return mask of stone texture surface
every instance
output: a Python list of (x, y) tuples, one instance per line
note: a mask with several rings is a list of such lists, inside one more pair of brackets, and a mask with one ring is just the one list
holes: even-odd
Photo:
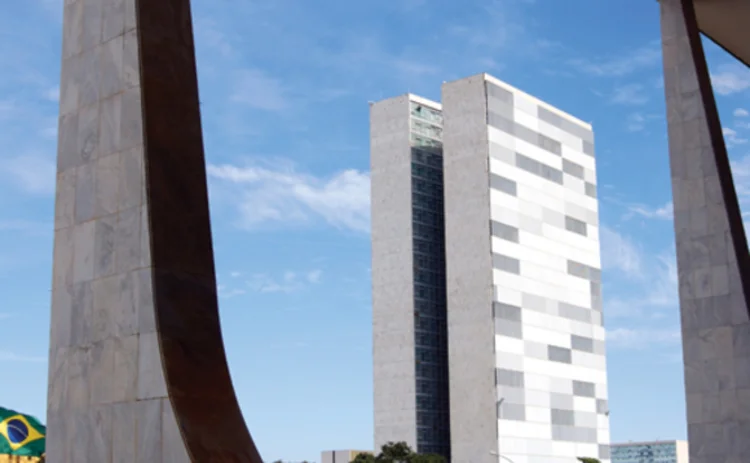
[(495, 336), (492, 310), (493, 294), (491, 242), (488, 238), (490, 219), (490, 198), (488, 154), (489, 145), (486, 118), (485, 80), (483, 74), (442, 85), (442, 95), (444, 114), (444, 183), (445, 201), (446, 275), (448, 314), (451, 438), (452, 462), (497, 463), (498, 429), (495, 383)]
[(662, 37), (671, 171), (674, 201), (674, 221), (677, 251), (690, 454), (691, 463), (750, 461), (750, 401), (750, 326), (745, 285), (749, 278), (747, 245), (716, 108), (704, 55), (691, 3), (678, 0), (661, 0)]
[(405, 441), (413, 448), (417, 448), (417, 425), (414, 312), (411, 170), (409, 111), (409, 97), (406, 95), (373, 104), (370, 109), (371, 129), (372, 286), (373, 290), (374, 442), (376, 449), (389, 442)]
[(261, 461), (240, 413), (227, 368), (219, 321), (189, 0), (64, 0), (64, 14), (51, 322), (48, 406), (48, 462), (257, 462)]

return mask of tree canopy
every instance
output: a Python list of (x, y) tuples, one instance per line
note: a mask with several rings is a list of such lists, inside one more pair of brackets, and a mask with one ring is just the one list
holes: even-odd
[(350, 463), (445, 463), (446, 461), (443, 456), (435, 454), (419, 454), (413, 451), (406, 442), (390, 442), (382, 446), (379, 454), (375, 456), (367, 454), (360, 454)]
[(351, 463), (375, 463), (375, 456), (371, 454), (359, 453), (356, 457)]
[(579, 457), (578, 460), (583, 463), (600, 463), (600, 460), (595, 458), (585, 457)]

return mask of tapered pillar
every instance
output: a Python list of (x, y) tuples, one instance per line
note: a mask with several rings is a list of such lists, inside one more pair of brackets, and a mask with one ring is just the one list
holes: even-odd
[(226, 363), (219, 322), (202, 137), (189, 0), (60, 0), (64, 5), (63, 37), (49, 373), (47, 459), (51, 463), (261, 462), (238, 407)]
[(694, 10), (691, 0), (661, 0), (661, 16), (665, 87), (668, 121), (670, 163), (674, 202), (674, 212), (684, 359), (688, 430), (691, 463), (746, 463), (750, 461), (750, 329), (747, 304), (750, 264), (742, 221)]

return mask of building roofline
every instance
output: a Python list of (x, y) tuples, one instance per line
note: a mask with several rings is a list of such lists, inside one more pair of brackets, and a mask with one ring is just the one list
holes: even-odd
[(442, 111), (442, 107), (441, 103), (437, 102), (421, 96), (410, 93), (406, 93), (395, 96), (383, 99), (376, 101), (370, 101), (368, 102), (370, 106), (383, 102), (405, 98), (411, 101), (430, 107), (430, 108)]
[(407, 93), (408, 97), (411, 101), (431, 107), (438, 110), (442, 110), (442, 104), (438, 102), (410, 93)]
[(490, 82), (514, 93), (519, 93), (546, 109), (583, 127), (589, 130), (592, 130), (592, 125), (554, 106), (501, 80), (487, 73), (483, 73), (484, 79)]
[(540, 106), (570, 121), (579, 125), (588, 130), (593, 130), (592, 125), (544, 101), (497, 78), (486, 72), (476, 74), (451, 81), (443, 82), (443, 85), (478, 77), (497, 85), (513, 93), (518, 93), (531, 100)]

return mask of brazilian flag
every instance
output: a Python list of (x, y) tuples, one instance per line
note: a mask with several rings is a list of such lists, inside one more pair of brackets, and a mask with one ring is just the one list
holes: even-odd
[(6, 455), (40, 457), (45, 453), (45, 443), (46, 427), (33, 417), (0, 407), (0, 455)]

